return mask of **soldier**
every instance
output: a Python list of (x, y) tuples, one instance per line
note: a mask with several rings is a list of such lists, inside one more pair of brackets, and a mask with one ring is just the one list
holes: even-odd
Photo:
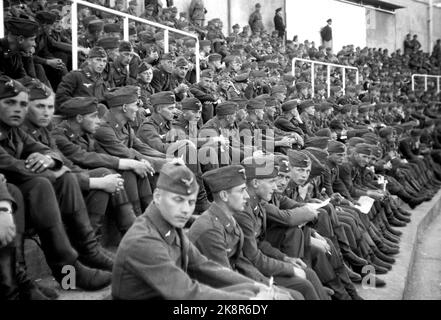
[(281, 39), (284, 39), (286, 30), (286, 27), (283, 20), (282, 13), (282, 8), (278, 8), (275, 12), (274, 21), (275, 28), (278, 33), (278, 37)]
[(198, 185), (192, 172), (181, 163), (174, 162), (164, 165), (159, 176), (154, 195), (154, 200), (143, 215), (137, 219), (135, 223), (123, 239), (117, 251), (116, 262), (113, 272), (112, 298), (117, 299), (125, 299), (136, 300), (156, 298), (169, 299), (227, 299), (240, 300), (255, 297), (260, 290), (268, 288), (204, 257), (189, 240), (182, 229), (186, 224), (194, 209), (198, 190)]
[[(18, 127), (22, 124), (28, 104), (28, 94), (24, 86), (8, 77), (2, 76), (0, 80), (0, 124), (1, 128), (0, 137), (1, 151), (0, 172), (4, 173), (8, 180), (18, 186), (26, 201), (30, 216), (33, 224), (41, 240), (46, 259), (56, 280), (61, 282), (64, 276), (62, 270), (65, 265), (70, 265), (75, 268), (77, 285), (85, 289), (94, 290), (107, 286), (110, 282), (110, 273), (87, 268), (83, 264), (105, 270), (111, 270), (113, 264), (112, 259), (105, 255), (98, 244), (89, 220), (87, 210), (76, 177), (62, 168), (63, 164), (60, 157), (49, 148), (42, 144), (37, 142)], [(66, 234), (62, 223), (67, 225), (69, 237), (79, 254), (73, 249)], [(22, 146), (19, 150), (16, 146)]]
[(154, 69), (152, 82), (150, 83), (155, 90), (155, 92), (166, 91), (166, 88), (170, 87), (170, 80), (174, 65), (174, 56), (170, 53), (166, 53), (161, 56), (158, 66)]
[(177, 58), (169, 82), (169, 86), (163, 88), (163, 91), (171, 91), (175, 94), (176, 100), (179, 102), (188, 97), (192, 95), (189, 89), (191, 85), (186, 79), (187, 74), (190, 68), (189, 63), (183, 56)]
[(297, 119), (299, 115), (297, 108), (298, 103), (297, 100), (290, 100), (283, 103), (281, 107), (282, 111), (282, 115), (281, 115), (275, 119), (274, 126), (277, 128), (285, 132), (295, 132), (300, 136), (301, 140), (298, 141), (298, 147), (303, 146), (303, 142), (304, 132), (300, 128), (298, 124)]
[(32, 56), (30, 53), (36, 48), (36, 38), (38, 31), (39, 25), (35, 22), (28, 19), (14, 18), (10, 18), (5, 21), (5, 25), (8, 36), (0, 41), (0, 74), (4, 74), (14, 79), (24, 78), (27, 75), (36, 78), (35, 68), (25, 68), (25, 66), (32, 65)]
[(73, 97), (96, 97), (100, 103), (105, 100), (104, 95), (108, 90), (102, 75), (103, 72), (107, 63), (107, 55), (104, 49), (100, 47), (93, 47), (90, 51), (87, 61), (87, 65), (83, 68), (78, 70), (73, 70), (63, 77), (62, 81), (59, 85), (56, 94), (56, 98), (55, 102), (56, 112), (57, 113), (57, 108), (64, 102)]
[(109, 62), (109, 70), (106, 76), (106, 82), (109, 88), (120, 87), (136, 84), (136, 79), (131, 77), (132, 72), (128, 71), (128, 67), (134, 55), (133, 48), (130, 42), (126, 41), (120, 41), (117, 54), (115, 59), (111, 62)]
[(213, 72), (210, 70), (203, 70), (200, 75), (200, 82), (193, 85), (190, 89), (190, 91), (193, 95), (196, 98), (203, 104), (202, 113), (202, 117), (203, 123), (205, 123), (214, 117), (214, 110), (218, 103), (218, 97), (215, 92), (214, 93), (212, 89), (213, 79)]
[[(208, 258), (230, 269), (238, 272), (258, 282), (268, 283), (269, 279), (262, 274), (248, 259), (244, 257), (243, 248), (243, 232), (234, 217), (237, 211), (243, 210), (249, 197), (246, 187), (245, 169), (240, 165), (233, 165), (213, 170), (204, 174), (204, 179), (211, 191), (215, 200), (211, 205), (192, 225), (188, 233), (189, 238), (201, 252)], [(304, 298), (299, 292), (290, 290), (291, 295), (298, 300), (303, 300)]]
[(91, 48), (95, 47), (98, 40), (102, 35), (104, 26), (104, 22), (102, 20), (96, 19), (88, 22), (88, 23), (85, 27), (87, 28), (86, 33), (78, 38), (78, 46), (82, 47), (83, 48)]
[(255, 10), (249, 17), (248, 23), (250, 27), (253, 34), (260, 34), (260, 32), (264, 31), (264, 28), (262, 20), (262, 16), (260, 12), (261, 6), (260, 2), (255, 5)]

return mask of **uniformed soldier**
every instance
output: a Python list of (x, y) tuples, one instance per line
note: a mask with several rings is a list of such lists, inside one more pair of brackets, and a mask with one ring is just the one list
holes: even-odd
[[(39, 235), (47, 261), (57, 281), (61, 281), (64, 276), (61, 269), (66, 265), (75, 266), (77, 285), (83, 288), (93, 290), (99, 289), (108, 285), (110, 281), (109, 273), (99, 270), (92, 270), (82, 265), (80, 261), (89, 266), (108, 270), (112, 269), (112, 260), (103, 253), (97, 242), (89, 220), (87, 211), (76, 177), (62, 168), (63, 164), (60, 157), (48, 147), (36, 141), (19, 128), (24, 119), (28, 103), (28, 93), (24, 86), (8, 77), (1, 76), (0, 83), (0, 137), (1, 151), (0, 172), (4, 173), (8, 180), (19, 187), (26, 201), (30, 216), (33, 224)], [(79, 254), (73, 249), (66, 235), (62, 223), (67, 225), (69, 237)], [(9, 104), (5, 103), (8, 98)]]
[(274, 122), (274, 126), (279, 129), (285, 132), (293, 132), (299, 134), (300, 138), (297, 144), (299, 149), (303, 145), (303, 141), (304, 133), (298, 125), (297, 119), (299, 115), (297, 108), (298, 104), (297, 100), (290, 100), (283, 103), (281, 107), (282, 110), (282, 114), (276, 118)]
[(35, 68), (26, 68), (25, 66), (32, 66), (32, 56), (31, 52), (36, 48), (36, 37), (38, 33), (39, 26), (38, 23), (28, 19), (16, 18), (10, 18), (5, 21), (5, 25), (8, 37), (0, 40), (0, 74), (4, 74), (14, 79), (24, 78), (27, 75), (36, 78)]
[(117, 252), (112, 284), (112, 298), (117, 299), (143, 300), (148, 299), (227, 299), (240, 300), (255, 297), (258, 292), (266, 287), (223, 266), (204, 257), (189, 240), (182, 229), (186, 224), (194, 209), (198, 190), (198, 186), (194, 174), (180, 162), (167, 163), (161, 170), (154, 194), (154, 199), (143, 215), (139, 217), (121, 242)]
[(173, 70), (174, 62), (173, 64), (174, 59), (174, 55), (170, 53), (166, 53), (161, 56), (159, 64), (155, 68), (153, 74), (153, 78), (151, 84), (155, 91), (155, 92), (166, 91), (166, 88), (170, 86), (170, 82), (171, 74)]
[(130, 42), (126, 41), (120, 41), (117, 54), (115, 59), (109, 63), (109, 70), (106, 76), (106, 82), (109, 88), (120, 87), (136, 84), (136, 79), (131, 77), (131, 73), (128, 67), (134, 55), (133, 48)]
[(78, 38), (78, 46), (82, 47), (83, 48), (91, 48), (95, 47), (98, 40), (102, 35), (104, 26), (104, 21), (97, 19), (89, 21), (86, 26), (85, 24), (86, 29), (86, 33)]
[(218, 96), (216, 94), (212, 89), (213, 77), (213, 72), (210, 70), (203, 70), (200, 75), (200, 82), (190, 87), (190, 91), (193, 95), (196, 98), (203, 104), (202, 111), (202, 117), (203, 123), (205, 123), (214, 117), (214, 110), (217, 105), (218, 100)]
[(55, 108), (58, 113), (57, 108), (64, 102), (74, 97), (96, 97), (100, 103), (105, 101), (104, 94), (109, 90), (104, 80), (102, 75), (107, 63), (107, 55), (104, 49), (100, 47), (93, 47), (90, 51), (87, 61), (87, 65), (82, 69), (72, 71), (62, 78), (62, 82), (60, 83), (56, 92)]
[(248, 23), (250, 27), (253, 34), (260, 34), (260, 32), (264, 31), (264, 28), (262, 20), (262, 16), (260, 12), (261, 6), (260, 2), (255, 5), (255, 10), (249, 17)]

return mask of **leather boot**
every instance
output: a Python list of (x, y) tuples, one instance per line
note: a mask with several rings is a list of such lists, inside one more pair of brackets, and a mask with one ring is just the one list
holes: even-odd
[(362, 300), (362, 299), (358, 294), (347, 272), (345, 267), (344, 266), (340, 268), (337, 273), (341, 281), (341, 282), (344, 286), (347, 293), (348, 293), (352, 300)]
[(368, 264), (368, 262), (366, 260), (359, 257), (352, 252), (353, 251), (347, 250), (349, 251), (342, 252), (343, 257), (345, 261), (346, 261), (352, 266), (363, 266)]
[(361, 276), (353, 271), (345, 264), (345, 268), (348, 275), (350, 279), (353, 283), (361, 283), (362, 279)]
[(372, 250), (375, 256), (384, 261), (390, 264), (391, 264), (395, 263), (395, 259), (381, 252), (377, 247), (373, 247)]
[(400, 242), (399, 239), (395, 238), (396, 237), (387, 232), (386, 231), (383, 235), (385, 239), (386, 239), (391, 242), (395, 244), (398, 244)]
[(16, 276), (15, 261), (15, 250), (14, 246), (10, 244), (8, 246), (0, 248), (0, 300), (19, 300), (20, 296), (19, 288)]
[(63, 219), (66, 225), (68, 234), (73, 246), (79, 252), (79, 261), (89, 267), (94, 268), (111, 271), (113, 267), (113, 260), (102, 251), (89, 220), (88, 216), (81, 212), (67, 216)]
[(401, 214), (405, 216), (410, 217), (412, 214), (406, 210), (403, 209), (399, 207), (398, 206), (397, 210), (400, 211)]
[(133, 206), (129, 201), (125, 192), (118, 192), (113, 194), (111, 199), (112, 203), (112, 208), (114, 208), (114, 217), (116, 226), (122, 236), (126, 233), (136, 219), (136, 215)]
[(333, 300), (351, 300), (350, 296), (346, 290), (339, 277), (337, 276), (336, 278), (323, 284), (325, 286), (332, 289), (334, 293), (332, 297)]
[[(361, 271), (361, 273), (360, 273), (363, 279), (367, 276), (369, 276), (372, 281), (373, 281), (376, 288), (384, 287), (386, 284), (387, 283), (383, 280), (377, 277), (370, 274), (371, 273)], [(371, 284), (373, 283), (369, 283), (367, 284)]]
[(405, 227), (406, 225), (406, 223), (400, 221), (393, 217), (392, 217), (390, 221), (389, 222), (391, 226), (398, 227)]
[(91, 269), (84, 266), (77, 260), (78, 254), (71, 245), (62, 225), (56, 225), (52, 227), (42, 230), (38, 230), (38, 234), (41, 241), (41, 246), (46, 258), (48, 264), (52, 271), (54, 278), (60, 283), (66, 274), (62, 272), (64, 266), (70, 265), (74, 267), (76, 271), (76, 286), (85, 290), (99, 290), (111, 284), (111, 273), (104, 271), (95, 269)]

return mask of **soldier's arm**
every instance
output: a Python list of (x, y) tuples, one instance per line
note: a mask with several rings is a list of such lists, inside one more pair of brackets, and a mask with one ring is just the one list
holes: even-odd
[(284, 226), (291, 227), (295, 227), (305, 223), (309, 222), (311, 219), (304, 210), (297, 208), (282, 209), (278, 208), (275, 205), (268, 203), (263, 204), (267, 214), (267, 220), (269, 220)]
[(74, 93), (77, 86), (77, 81), (75, 72), (70, 72), (64, 76), (62, 80), (58, 86), (55, 98), (55, 104), (57, 108), (64, 102), (72, 98)]
[[(125, 268), (144, 282), (146, 286), (154, 288), (160, 295), (166, 299), (186, 300), (203, 299), (234, 299), (232, 300), (248, 299), (240, 294), (229, 293), (209, 286), (193, 280), (183, 269), (176, 265), (174, 258), (170, 256), (168, 245), (158, 237), (152, 236), (145, 236), (130, 244), (125, 260)], [(209, 261), (199, 253), (195, 253), (193, 247), (189, 251), (189, 263), (191, 260), (191, 271), (195, 266), (195, 259), (197, 259), (197, 265), (205, 264), (213, 268), (213, 276), (216, 276), (221, 267), (213, 262)], [(141, 255), (140, 252), (147, 252)]]
[(120, 141), (117, 137), (113, 129), (107, 126), (101, 126), (97, 131), (94, 136), (99, 145), (106, 153), (114, 156), (120, 158), (133, 159), (137, 159), (139, 154), (135, 149), (129, 148)]
[(217, 101), (214, 96), (206, 93), (199, 89), (195, 87), (191, 87), (190, 90), (190, 91), (202, 104), (206, 102), (215, 102)]
[(171, 144), (167, 143), (164, 143), (155, 127), (150, 123), (148, 122), (144, 122), (140, 127), (137, 132), (137, 136), (142, 142), (159, 151), (160, 152), (165, 154), (169, 145)]
[(323, 174), (323, 187), (325, 188), (326, 194), (330, 197), (334, 192), (332, 182), (332, 174), (329, 168), (327, 167)]
[(154, 70), (154, 74), (151, 82), (151, 86), (155, 89), (155, 92), (159, 92), (162, 91), (162, 86), (163, 86), (161, 78), (162, 78), (161, 73), (159, 70)]
[(89, 152), (83, 149), (79, 146), (70, 141), (64, 134), (60, 133), (53, 133), (57, 146), (62, 153), (69, 159), (76, 164), (83, 168), (92, 169), (102, 167), (113, 169), (118, 169), (119, 158), (107, 154), (94, 152)]
[(243, 248), (244, 256), (249, 259), (251, 263), (257, 267), (259, 271), (266, 276), (294, 276), (294, 271), (291, 265), (284, 262), (267, 256), (259, 249), (255, 235), (255, 231), (253, 225), (252, 218), (250, 218), (250, 213), (243, 211), (234, 216), (236, 219), (243, 231), (244, 235), (244, 243)]

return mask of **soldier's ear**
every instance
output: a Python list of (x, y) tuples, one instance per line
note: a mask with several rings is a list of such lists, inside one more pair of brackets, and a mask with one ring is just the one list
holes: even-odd
[(84, 116), (79, 114), (78, 116), (77, 114), (75, 118), (77, 123), (81, 124), (83, 122)]
[(223, 190), (222, 189), (219, 193), (219, 197), (222, 201), (227, 202), (228, 200), (228, 198), (227, 191)]
[(123, 104), (122, 109), (122, 110), (125, 114), (127, 112), (127, 108), (126, 104)]

